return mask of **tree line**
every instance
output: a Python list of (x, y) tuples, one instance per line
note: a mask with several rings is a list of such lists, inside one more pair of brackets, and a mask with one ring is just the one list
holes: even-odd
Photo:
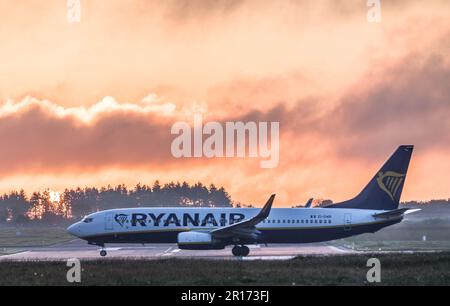
[(231, 197), (223, 187), (218, 188), (213, 184), (207, 187), (200, 182), (193, 185), (186, 183), (173, 182), (162, 185), (157, 181), (151, 186), (138, 184), (133, 188), (129, 189), (123, 184), (113, 187), (109, 186), (100, 188), (90, 187), (71, 189), (67, 189), (60, 193), (56, 193), (49, 190), (41, 192), (33, 192), (29, 198), (23, 190), (10, 192), (0, 196), (0, 223), (12, 223), (16, 224), (29, 223), (45, 223), (54, 224), (80, 218), (93, 212), (107, 209), (137, 207), (232, 207)]
[[(213, 184), (207, 187), (200, 182), (193, 185), (186, 183), (172, 182), (162, 185), (157, 180), (152, 186), (138, 184), (129, 190), (123, 183), (114, 187), (109, 186), (100, 188), (92, 187), (66, 189), (60, 193), (55, 193), (49, 190), (41, 192), (34, 192), (28, 197), (24, 190), (11, 192), (0, 195), (0, 224), (9, 223), (15, 224), (36, 223), (50, 224), (67, 223), (81, 218), (93, 212), (109, 209), (135, 207), (234, 207), (230, 196), (223, 187), (218, 188)], [(444, 199), (419, 202), (415, 201), (404, 202), (400, 204), (410, 207), (420, 207), (424, 205), (428, 207), (450, 207), (450, 199)], [(325, 206), (334, 203), (328, 199), (315, 199), (313, 207)], [(244, 205), (236, 203), (235, 207), (254, 207), (251, 205)], [(304, 204), (291, 206), (294, 207), (303, 207)]]

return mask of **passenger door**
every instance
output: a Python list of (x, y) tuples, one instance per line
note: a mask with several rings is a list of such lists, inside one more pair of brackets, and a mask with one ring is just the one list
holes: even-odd
[(113, 213), (106, 213), (105, 218), (105, 230), (113, 230)]
[(346, 231), (350, 231), (351, 229), (352, 220), (352, 216), (351, 213), (345, 213), (344, 216), (344, 230)]

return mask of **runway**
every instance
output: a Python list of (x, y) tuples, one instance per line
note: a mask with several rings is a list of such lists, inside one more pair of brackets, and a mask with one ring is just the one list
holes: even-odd
[[(181, 250), (177, 248), (176, 244), (149, 244), (144, 246), (132, 244), (108, 244), (106, 249), (109, 254), (104, 258), (119, 259), (144, 259), (151, 260), (169, 258), (217, 259), (242, 260), (286, 260), (291, 259), (297, 256), (318, 255), (326, 256), (329, 255), (339, 255), (356, 253), (355, 251), (339, 248), (322, 243), (316, 243), (312, 244), (288, 244), (256, 245), (249, 246), (250, 250), (250, 255), (244, 258), (234, 257), (231, 253), (231, 246), (221, 250)], [(15, 254), (0, 256), (0, 261), (63, 261), (72, 258), (77, 258), (81, 260), (90, 260), (102, 258), (99, 254), (100, 247), (88, 245), (84, 240), (76, 239), (69, 242), (59, 244), (47, 247), (31, 248)]]

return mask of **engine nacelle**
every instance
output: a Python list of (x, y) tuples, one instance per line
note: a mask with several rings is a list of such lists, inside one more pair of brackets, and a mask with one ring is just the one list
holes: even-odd
[(210, 233), (196, 232), (183, 232), (179, 233), (177, 239), (178, 243), (178, 247), (181, 249), (199, 250), (206, 249), (223, 249), (225, 246), (219, 240), (213, 239)]

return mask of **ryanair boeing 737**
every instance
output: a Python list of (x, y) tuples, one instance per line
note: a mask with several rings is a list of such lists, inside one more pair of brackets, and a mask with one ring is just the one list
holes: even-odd
[(263, 243), (303, 243), (328, 241), (366, 233), (373, 233), (385, 227), (401, 222), (405, 214), (416, 211), (405, 208), (398, 208), (401, 195), (413, 149), (412, 145), (404, 145), (399, 147), (361, 192), (353, 199), (321, 208), (271, 208), (275, 195), (272, 195), (262, 209), (247, 208), (132, 208), (107, 210), (91, 214), (69, 227), (67, 231), (91, 244), (101, 246), (100, 256), (106, 256), (105, 243), (177, 243), (180, 249), (200, 250), (211, 249), (222, 249), (229, 245), (233, 245), (232, 252), (234, 256), (248, 256), (249, 248), (245, 245)]

